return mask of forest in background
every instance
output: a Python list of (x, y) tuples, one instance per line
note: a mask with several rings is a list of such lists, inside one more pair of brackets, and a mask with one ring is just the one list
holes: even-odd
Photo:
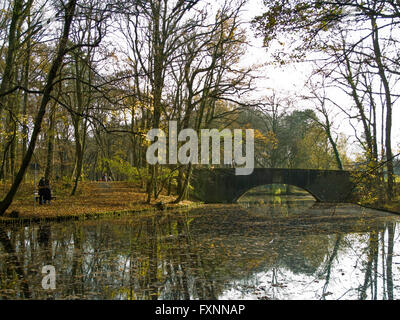
[[(0, 178), (6, 187), (0, 206), (0, 216), (10, 206), (21, 183), (34, 180), (33, 164), (39, 164), (40, 174), (52, 181), (64, 181), (70, 188), (70, 195), (74, 196), (81, 181), (101, 179), (106, 173), (112, 180), (133, 181), (145, 189), (148, 202), (159, 197), (163, 191), (176, 194), (175, 203), (185, 198), (189, 190), (192, 165), (149, 165), (146, 161), (146, 150), (149, 144), (144, 135), (152, 128), (168, 129), (168, 120), (177, 120), (178, 130), (192, 128), (199, 132), (204, 128), (251, 128), (255, 130), (255, 167), (333, 169), (361, 169), (363, 173), (357, 179), (363, 186), (364, 202), (394, 200), (397, 195), (395, 176), (397, 146), (393, 145), (392, 133), (396, 123), (392, 117), (398, 96), (396, 86), (400, 74), (397, 25), (400, 20), (400, 5), (393, 1), (268, 1), (253, 21), (253, 31), (264, 40), (264, 45), (272, 60), (267, 63), (283, 66), (305, 60), (312, 61), (314, 69), (302, 92), (295, 96), (271, 90), (261, 99), (254, 99), (251, 94), (256, 88), (259, 64), (243, 67), (242, 60), (249, 47), (248, 32), (241, 17), (246, 1), (222, 1), (210, 4), (203, 1), (161, 0), (140, 1), (112, 0), (53, 0), (2, 0), (0, 13)], [(343, 118), (351, 124), (360, 152), (355, 156), (348, 153), (348, 137), (337, 130)], [(336, 102), (338, 90), (349, 98), (349, 104), (344, 106)]]

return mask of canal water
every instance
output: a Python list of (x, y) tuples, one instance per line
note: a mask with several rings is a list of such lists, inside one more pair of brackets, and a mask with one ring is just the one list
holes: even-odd
[[(274, 197), (270, 196), (246, 201), (232, 205), (208, 205), (184, 211), (145, 214), (37, 225), (0, 227), (0, 299), (267, 299), (400, 299), (400, 217), (350, 204), (329, 205), (317, 203), (307, 197), (290, 196)], [(55, 289), (43, 289), (43, 266), (53, 266), (55, 271)]]

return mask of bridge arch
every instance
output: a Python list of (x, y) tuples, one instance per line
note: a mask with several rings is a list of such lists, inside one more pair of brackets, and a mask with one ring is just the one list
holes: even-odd
[[(259, 191), (261, 195), (274, 196), (283, 196), (290, 195), (305, 196), (303, 197), (309, 196), (309, 197), (314, 199), (314, 200), (318, 201), (317, 197), (310, 192), (310, 191), (305, 189), (302, 187), (291, 184), (278, 184), (272, 183), (270, 184), (264, 184), (250, 188), (235, 199), (234, 198), (234, 202), (238, 202), (239, 200), (243, 200), (248, 194), (249, 196), (253, 193), (258, 193), (258, 188), (268, 186), (289, 186), (296, 187), (297, 191), (296, 189), (294, 193), (282, 193), (276, 194), (270, 193), (270, 194), (265, 191), (259, 190)], [(304, 193), (299, 193), (300, 191)]]

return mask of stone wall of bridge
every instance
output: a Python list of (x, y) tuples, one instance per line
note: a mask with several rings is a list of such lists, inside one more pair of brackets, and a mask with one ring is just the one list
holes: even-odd
[(252, 174), (248, 175), (236, 176), (234, 168), (218, 168), (214, 169), (194, 169), (191, 180), (191, 184), (194, 189), (192, 195), (202, 201), (209, 203), (230, 203), (235, 202), (245, 193), (254, 187), (271, 184), (287, 184), (299, 187), (307, 191), (314, 196), (317, 201), (326, 202), (347, 202), (351, 201), (354, 186), (350, 178), (350, 172), (337, 170), (292, 169), (283, 169), (255, 168)]

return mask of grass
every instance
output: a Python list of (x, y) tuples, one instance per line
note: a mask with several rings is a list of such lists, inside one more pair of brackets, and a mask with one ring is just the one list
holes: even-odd
[[(40, 205), (34, 202), (33, 192), (34, 188), (32, 183), (23, 184), (17, 194), (15, 199), (3, 217), (0, 217), (0, 221), (15, 219), (10, 217), (11, 211), (18, 211), (19, 218), (28, 219), (33, 219), (52, 218), (57, 219), (70, 217), (74, 217), (122, 212), (131, 212), (149, 210), (156, 210), (155, 204), (161, 201), (165, 203), (167, 208), (173, 208), (191, 205), (191, 201), (183, 201), (179, 204), (172, 204), (176, 196), (159, 195), (159, 199), (153, 201), (149, 204), (146, 203), (146, 195), (143, 189), (133, 183), (127, 182), (81, 182), (75, 196), (70, 196), (71, 187), (67, 185), (58, 185), (54, 187), (55, 194), (58, 198), (50, 203), (52, 204)], [(3, 196), (7, 186), (3, 186)]]

